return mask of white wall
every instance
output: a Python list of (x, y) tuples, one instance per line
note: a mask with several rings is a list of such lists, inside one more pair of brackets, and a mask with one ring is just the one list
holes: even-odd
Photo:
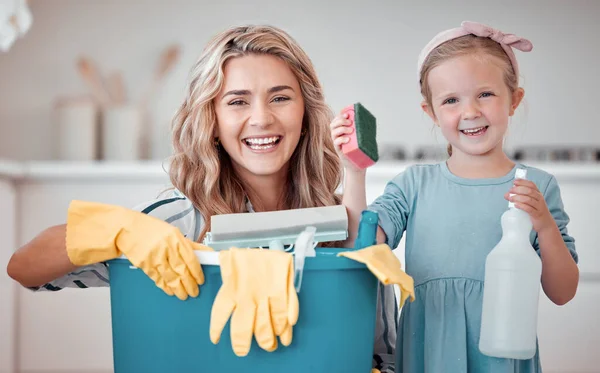
[(315, 0), (293, 1), (241, 0), (206, 1), (192, 0), (93, 0), (32, 0), (34, 22), (31, 31), (6, 54), (0, 54), (0, 156), (21, 160), (54, 158), (52, 106), (56, 96), (85, 93), (85, 87), (75, 71), (75, 59), (81, 53), (94, 57), (104, 72), (119, 68), (124, 70), (128, 92), (137, 97), (151, 76), (159, 53), (169, 42), (179, 42), (185, 50), (182, 59), (153, 104), (152, 154), (155, 159), (169, 154), (168, 123), (183, 94), (188, 71), (209, 38), (221, 29), (237, 23), (268, 22), (288, 30), (306, 50), (313, 60), (324, 86), (329, 104), (336, 110), (354, 101), (361, 101), (374, 112), (379, 120), (379, 144), (393, 143), (408, 146), (443, 143), (442, 137), (432, 132), (432, 125), (420, 111), (416, 71), (416, 59), (421, 48), (437, 32), (457, 25), (464, 19), (492, 24), (505, 31), (528, 37), (535, 45), (532, 53), (518, 53), (526, 92), (526, 111), (521, 110), (513, 120), (513, 128), (508, 144), (600, 144), (600, 125), (595, 123), (596, 95), (600, 82), (597, 66), (600, 55), (600, 1), (521, 1), (484, 2), (430, 1), (425, 4), (397, 0), (375, 1), (369, 6), (366, 1)]
[(0, 235), (2, 238), (0, 245), (0, 300), (0, 345), (0, 373), (6, 373), (13, 372), (14, 368), (15, 356), (16, 349), (13, 342), (17, 331), (15, 326), (16, 306), (14, 301), (17, 290), (16, 285), (4, 270), (7, 266), (15, 246), (17, 245), (16, 198), (16, 190), (12, 180), (4, 175), (3, 176), (0, 169)]

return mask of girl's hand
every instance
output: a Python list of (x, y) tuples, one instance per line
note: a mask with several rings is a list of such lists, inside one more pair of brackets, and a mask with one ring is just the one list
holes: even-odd
[[(514, 179), (514, 186), (505, 195), (505, 199), (514, 203), (516, 207), (528, 213), (531, 218), (533, 228), (538, 234), (545, 229), (556, 227), (556, 223), (548, 208), (543, 195), (532, 181), (523, 179)], [(512, 196), (509, 194), (515, 194)]]
[(334, 145), (339, 156), (342, 160), (343, 165), (346, 170), (358, 172), (363, 171), (349, 161), (342, 151), (342, 145), (347, 143), (351, 140), (349, 136), (354, 132), (354, 128), (352, 126), (352, 122), (349, 118), (349, 114), (342, 111), (333, 119), (330, 125), (331, 134)]

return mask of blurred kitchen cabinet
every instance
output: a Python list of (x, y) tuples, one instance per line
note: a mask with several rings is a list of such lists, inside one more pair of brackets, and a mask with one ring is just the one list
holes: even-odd
[(15, 339), (15, 330), (14, 326), (15, 312), (15, 303), (16, 285), (7, 275), (6, 268), (16, 244), (15, 235), (16, 230), (15, 219), (15, 201), (16, 195), (11, 179), (0, 175), (0, 237), (2, 238), (0, 242), (0, 359), (0, 373), (13, 373), (14, 369)]
[(543, 295), (540, 297), (539, 328), (538, 333), (541, 359), (544, 372), (598, 372), (600, 364), (600, 325), (597, 321), (600, 314), (600, 232), (597, 215), (600, 210), (600, 177), (592, 178), (585, 175), (558, 175), (558, 179), (565, 208), (571, 220), (568, 226), (569, 232), (574, 238), (579, 257), (580, 280), (577, 293), (574, 299), (565, 306), (558, 306), (554, 304)]
[[(55, 292), (33, 292), (20, 287), (19, 294), (19, 364), (21, 372), (48, 372), (107, 373), (113, 371), (110, 298), (108, 288), (66, 289)], [(65, 222), (68, 205), (72, 199), (88, 200), (132, 207), (140, 203), (157, 197), (168, 181), (166, 175), (162, 176), (157, 172), (157, 176), (146, 178), (142, 177), (99, 175), (65, 175), (65, 177), (34, 177), (20, 182), (18, 187), (20, 228), (19, 245), (27, 242), (47, 227)]]

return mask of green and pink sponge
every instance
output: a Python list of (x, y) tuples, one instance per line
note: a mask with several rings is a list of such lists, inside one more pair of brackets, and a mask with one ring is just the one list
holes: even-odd
[(353, 133), (349, 135), (350, 141), (342, 145), (341, 150), (348, 160), (358, 168), (363, 169), (370, 167), (378, 161), (379, 157), (376, 136), (376, 119), (362, 104), (357, 103), (347, 107), (342, 110), (343, 113), (347, 113), (354, 129)]

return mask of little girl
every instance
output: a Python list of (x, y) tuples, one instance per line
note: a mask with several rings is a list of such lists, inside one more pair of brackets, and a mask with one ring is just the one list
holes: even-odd
[[(419, 75), (423, 99), (422, 108), (439, 128), (449, 144), (449, 159), (442, 163), (410, 166), (388, 183), (383, 194), (367, 208), (379, 213), (378, 240), (396, 248), (406, 230), (406, 271), (414, 278), (416, 300), (405, 304), (401, 316), (396, 352), (396, 371), (405, 373), (472, 372), (541, 372), (539, 353), (529, 360), (514, 360), (494, 358), (483, 355), (478, 348), (486, 256), (501, 239), (500, 216), (507, 208), (507, 199), (530, 215), (533, 225), (530, 241), (541, 258), (543, 268), (541, 281), (544, 292), (555, 304), (562, 305), (571, 300), (576, 292), (579, 274), (574, 240), (567, 231), (569, 218), (563, 208), (559, 187), (555, 178), (542, 170), (513, 162), (503, 151), (502, 146), (509, 120), (524, 96), (524, 90), (518, 86), (518, 65), (512, 48), (530, 52), (532, 45), (528, 40), (472, 22), (463, 22), (461, 27), (440, 33), (425, 47), (419, 59)], [(366, 207), (364, 188), (365, 172), (347, 166), (344, 199), (354, 224), (360, 219), (359, 211)], [(338, 149), (351, 131), (347, 117), (339, 115), (331, 124), (333, 138)], [(527, 169), (527, 180), (513, 179), (517, 167)]]

